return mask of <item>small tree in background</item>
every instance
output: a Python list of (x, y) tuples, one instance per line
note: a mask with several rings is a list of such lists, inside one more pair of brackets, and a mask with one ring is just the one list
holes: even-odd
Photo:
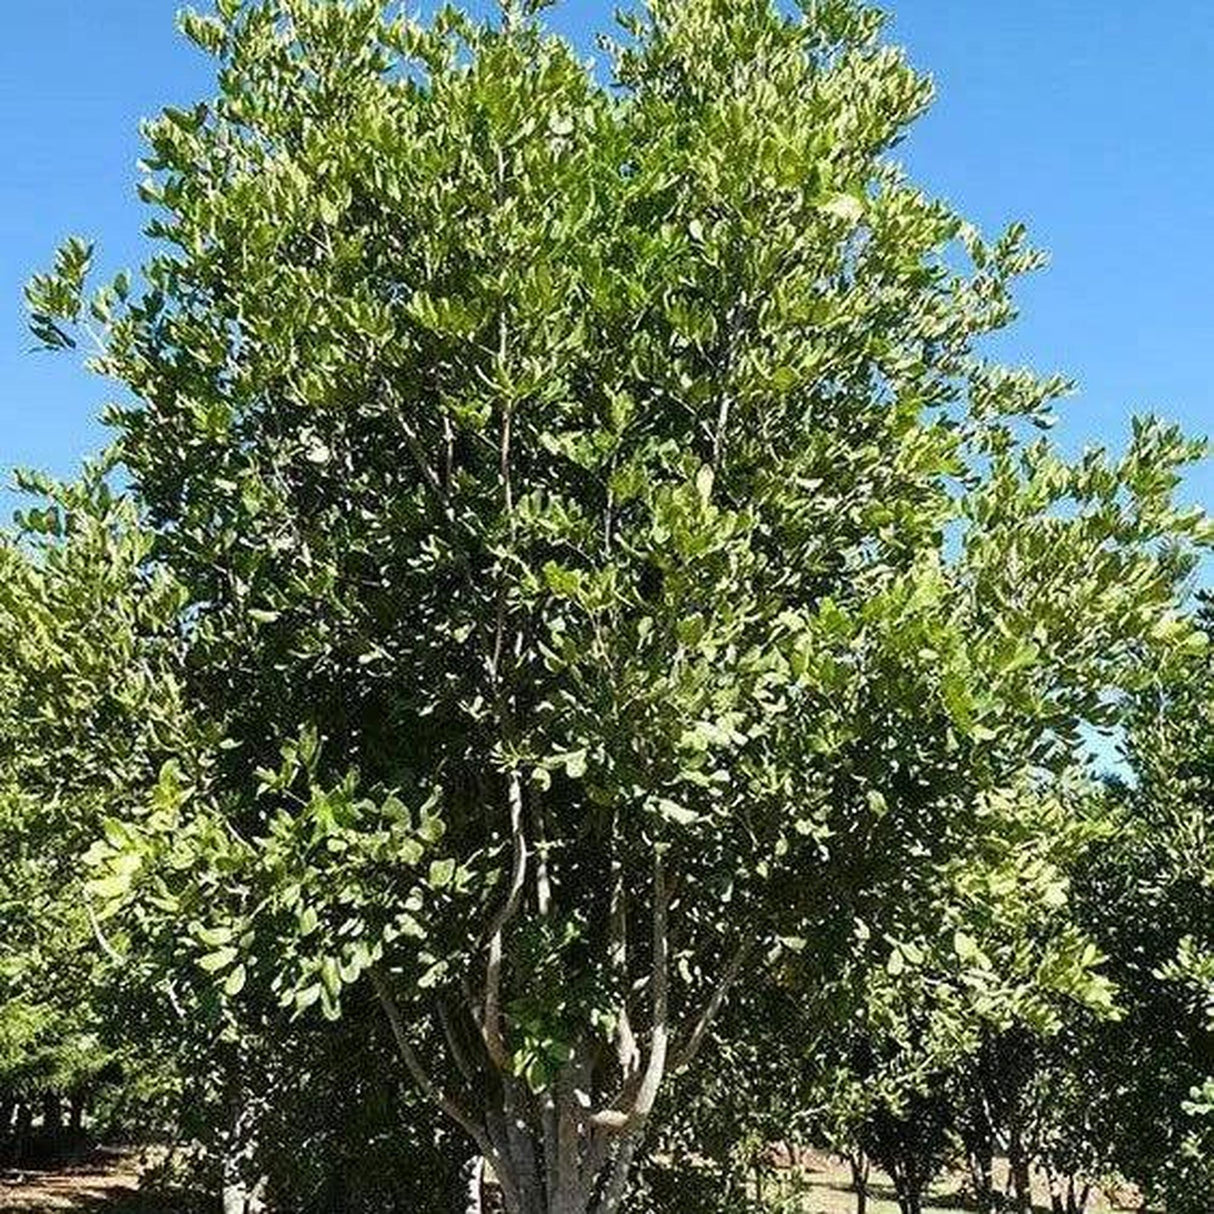
[[(1066, 384), (987, 364), (974, 343), (1011, 320), (1010, 280), (1039, 263), (1017, 228), (992, 244), (906, 181), (887, 153), (929, 100), (929, 87), (880, 36), (876, 14), (842, 0), (781, 17), (766, 0), (656, 0), (627, 24), (606, 85), (520, 3), (485, 25), (447, 8), (424, 27), (364, 0), (219, 0), (216, 15), (184, 17), (186, 34), (219, 60), (219, 96), (148, 125), (150, 234), (160, 242), (136, 294), (125, 276), (84, 300), (87, 249), (76, 243), (29, 289), (36, 333), (55, 346), (89, 313), (101, 327), (97, 369), (126, 386), (128, 403), (111, 411), (119, 456), (156, 539), (145, 563), (183, 587), (184, 695), (207, 727), (91, 851), (91, 895), (134, 953), (225, 1005), (233, 1027), (273, 1006), (335, 1018), (369, 985), (395, 1038), (405, 1076), (489, 1159), (511, 1214), (614, 1214), (666, 1078), (693, 1065), (731, 988), (793, 950), (827, 973), (861, 941), (892, 977), (915, 958), (924, 924), (949, 925), (942, 951), (977, 990), (993, 968), (963, 924), (1064, 894), (1044, 858), (1019, 895), (1004, 853), (1058, 827), (1023, 807), (1075, 761), (1082, 724), (1115, 719), (1118, 695), (1193, 639), (1172, 609), (1205, 521), (1172, 505), (1178, 467), (1200, 452), (1166, 427), (1143, 422), (1123, 460), (1092, 452), (1073, 465), (1021, 434)], [(1065, 935), (1000, 990), (1098, 991), (1085, 941)]]
[[(1214, 1073), (1214, 817), (1210, 730), (1214, 700), (1209, 650), (1179, 669), (1161, 674), (1136, 696), (1127, 747), (1136, 783), (1115, 790), (1117, 832), (1109, 846), (1078, 874), (1075, 885), (1077, 915), (1095, 935), (1109, 956), (1108, 974), (1120, 987), (1124, 1018), (1086, 1034), (1083, 1059), (1092, 1078), (1090, 1094), (1100, 1136), (1109, 1142), (1113, 1163), (1153, 1201), (1162, 1199), (1171, 1213), (1206, 1210), (1214, 1184), (1214, 1108), (1209, 1096)], [(1198, 616), (1207, 634), (1214, 623), (1214, 613), (1206, 599)]]
[(152, 993), (122, 973), (127, 1009), (117, 1015), (114, 997), (117, 952), (96, 929), (97, 901), (83, 896), (89, 873), (80, 855), (99, 835), (120, 831), (119, 820), (142, 811), (161, 762), (182, 750), (189, 727), (173, 674), (182, 599), (171, 579), (145, 570), (151, 536), (137, 528), (134, 505), (107, 487), (104, 466), (95, 466), (76, 483), (62, 484), (28, 473), (19, 482), (38, 500), (0, 540), (0, 873), (0, 1145), (10, 1135), (13, 1152), (22, 1154), (33, 1116), (42, 1117), (41, 1147), (51, 1151), (81, 1140), (86, 1112), (99, 1113), (98, 1099), (129, 1064), (155, 1072), (162, 1061), (142, 1049), (138, 1033), (126, 1033), (122, 1015)]

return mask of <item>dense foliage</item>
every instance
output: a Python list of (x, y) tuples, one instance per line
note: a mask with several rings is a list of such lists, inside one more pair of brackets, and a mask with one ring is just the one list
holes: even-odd
[[(1204, 635), (1184, 606), (1208, 520), (1173, 501), (1182, 469), (1204, 449), (1152, 418), (1136, 422), (1124, 454), (1067, 458), (1039, 433), (1067, 382), (988, 361), (982, 339), (1013, 321), (1013, 279), (1041, 264), (1019, 225), (992, 241), (906, 179), (891, 152), (931, 95), (867, 7), (834, 0), (785, 16), (766, 0), (654, 0), (624, 22), (601, 74), (541, 27), (537, 4), (510, 3), (484, 23), (447, 8), (423, 25), (369, 0), (224, 0), (181, 26), (217, 63), (218, 96), (149, 123), (145, 198), (155, 250), (138, 278), (90, 286), (91, 248), (74, 240), (28, 289), (35, 334), (53, 348), (90, 333), (94, 368), (124, 389), (108, 415), (121, 496), (94, 470), (78, 486), (29, 485), (44, 498), (0, 549), (0, 829), (15, 842), (0, 890), (12, 926), (0, 975), (0, 1099), (39, 1061), (38, 1091), (75, 1091), (137, 1044), (180, 1110), (175, 1125), (228, 1210), (450, 1208), (485, 1160), (509, 1214), (613, 1214), (626, 1199), (661, 1201), (663, 1160), (696, 1157), (718, 1201), (748, 1201), (735, 1172), (775, 1137), (811, 1136), (889, 1169), (907, 1214), (958, 1143), (969, 1156), (979, 1201), (993, 1202), (992, 1156), (1008, 1154), (1021, 1203), (1034, 1162), (1067, 1179), (1121, 1171), (1181, 1211), (1199, 1190), (1210, 1076), (1187, 1052), (1209, 1043), (1211, 862), (1200, 748), (1180, 693), (1209, 707)], [(1174, 1114), (1143, 1138), (1124, 1112), (1143, 1093), (1108, 1082), (1109, 1059), (1130, 1051), (1166, 1086)], [(1095, 786), (1085, 735), (1129, 723), (1142, 779), (1121, 794)]]

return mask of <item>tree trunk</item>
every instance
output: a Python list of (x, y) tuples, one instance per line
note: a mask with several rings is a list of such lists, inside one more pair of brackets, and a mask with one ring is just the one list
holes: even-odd
[(11, 1158), (13, 1143), (11, 1131), (14, 1114), (18, 1103), (9, 1097), (8, 1099), (0, 1099), (0, 1163), (7, 1163)]
[(265, 1179), (260, 1178), (251, 1184), (234, 1172), (229, 1166), (229, 1160), (224, 1160), (224, 1183), (222, 1193), (223, 1214), (263, 1214), (266, 1209), (264, 1198)]
[(1067, 1214), (1084, 1214), (1090, 1197), (1091, 1185), (1085, 1182), (1077, 1191), (1076, 1177), (1072, 1175), (1068, 1180), (1067, 1203)]
[(264, 1200), (265, 1178), (260, 1178), (250, 1184), (229, 1167), (229, 1160), (224, 1160), (224, 1183), (222, 1193), (223, 1214), (263, 1214), (266, 1209)]
[[(679, 1053), (672, 1054), (669, 1008), (669, 912), (673, 891), (660, 849), (653, 853), (652, 946), (648, 987), (649, 1016), (648, 1049), (620, 1050), (618, 1070), (607, 1089), (618, 1089), (595, 1109), (595, 1048), (586, 1040), (575, 1044), (566, 1063), (543, 1093), (536, 1095), (516, 1076), (505, 1037), (501, 995), (504, 959), (504, 931), (514, 915), (529, 865), (530, 852), (523, 834), (522, 780), (514, 773), (508, 787), (514, 855), (507, 899), (489, 925), (483, 997), (478, 1001), (465, 992), (469, 1025), (479, 1028), (476, 1065), (459, 1067), (468, 1082), (462, 1093), (435, 1078), (420, 1055), (388, 975), (373, 966), (367, 973), (408, 1073), (421, 1093), (475, 1142), (499, 1186), (507, 1214), (617, 1214), (627, 1191), (636, 1153), (667, 1070), (668, 1054), (684, 1067), (692, 1059), (748, 952), (740, 948), (727, 966)], [(468, 1055), (450, 1014), (437, 1016), (457, 1063)], [(547, 906), (551, 895), (541, 851), (535, 863), (538, 905)], [(471, 1083), (473, 1069), (481, 1070), (480, 1082)]]
[(21, 1101), (18, 1105), (16, 1117), (13, 1151), (13, 1160), (15, 1164), (20, 1164), (23, 1160), (32, 1130), (33, 1112), (32, 1108), (27, 1101)]
[(1066, 1205), (1063, 1194), (1062, 1181), (1054, 1172), (1052, 1168), (1046, 1168), (1046, 1174), (1052, 1214), (1066, 1214)]
[(849, 1156), (853, 1190), (856, 1196), (855, 1214), (866, 1214), (867, 1208), (868, 1188), (870, 1169), (870, 1164), (866, 1153), (861, 1149)]
[(62, 1101), (58, 1093), (52, 1092), (45, 1092), (42, 1099), (42, 1113), (43, 1129), (48, 1139), (57, 1138), (63, 1129)]
[[(505, 1214), (617, 1214), (628, 1189), (632, 1166), (641, 1138), (641, 1129), (624, 1131), (607, 1139), (587, 1125), (584, 1111), (571, 1092), (566, 1100), (554, 1100), (556, 1126), (566, 1125), (564, 1145), (558, 1128), (555, 1141), (541, 1129), (533, 1115), (535, 1101), (523, 1100), (517, 1090), (510, 1102), (518, 1120), (508, 1128), (500, 1114), (490, 1116), (487, 1140), (495, 1152), (491, 1166)], [(473, 1172), (465, 1194), (464, 1214), (488, 1214), (488, 1204)]]
[(971, 1145), (967, 1153), (971, 1185), (977, 1214), (993, 1214), (995, 1207), (994, 1174), (994, 1154), (991, 1144), (987, 1141), (980, 1145)]
[(895, 1165), (892, 1172), (896, 1197), (901, 1214), (921, 1214), (921, 1189), (913, 1168), (907, 1169)]
[(230, 1126), (222, 1162), (222, 1214), (264, 1214), (267, 1180), (265, 1176), (256, 1174), (255, 1159), (258, 1145), (252, 1112), (242, 1095), (233, 1096)]
[(1013, 1126), (1009, 1135), (1008, 1159), (1009, 1163), (1009, 1188), (1016, 1214), (1031, 1214), (1032, 1202), (1030, 1168), (1019, 1126)]
[(468, 1177), (465, 1192), (464, 1214), (484, 1214), (483, 1188), (484, 1184), (484, 1160), (482, 1156), (478, 1155), (470, 1159), (465, 1168)]
[(896, 1186), (896, 1195), (901, 1214), (921, 1214), (921, 1194), (914, 1186), (904, 1181)]

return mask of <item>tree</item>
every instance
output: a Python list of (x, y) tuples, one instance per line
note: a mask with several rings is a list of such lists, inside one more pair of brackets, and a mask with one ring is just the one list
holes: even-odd
[[(1214, 1056), (1214, 839), (1211, 829), (1211, 659), (1208, 647), (1181, 667), (1162, 672), (1135, 696), (1127, 747), (1135, 782), (1113, 789), (1118, 829), (1113, 841), (1076, 876), (1077, 911), (1109, 957), (1108, 972), (1120, 988), (1124, 1017), (1089, 1034), (1084, 1056), (1098, 1133), (1118, 1171), (1134, 1180), (1149, 1200), (1163, 1200), (1170, 1212), (1207, 1209), (1214, 1182), (1214, 1123), (1209, 1096)], [(1198, 619), (1208, 635), (1214, 622), (1208, 598), (1202, 601)]]
[(133, 1037), (118, 1031), (106, 989), (114, 969), (112, 948), (99, 938), (83, 886), (88, 875), (79, 856), (98, 835), (141, 807), (161, 760), (180, 750), (186, 723), (171, 670), (180, 598), (170, 578), (144, 576), (149, 537), (135, 525), (135, 506), (107, 486), (105, 465), (95, 465), (75, 483), (59, 483), (28, 473), (18, 480), (38, 501), (17, 516), (17, 527), (0, 533), (0, 855), (0, 918), (5, 923), (0, 953), (0, 1142), (14, 1129), (12, 1148), (23, 1150), (34, 1114), (41, 1113), (45, 1149), (55, 1150), (69, 1131), (78, 1141), (86, 1106), (138, 1056)]
[[(985, 881), (1018, 788), (1072, 762), (1082, 723), (1110, 721), (1150, 652), (1184, 648), (1191, 630), (1169, 613), (1205, 521), (1172, 505), (1177, 467), (1200, 452), (1166, 427), (1144, 422), (1121, 461), (1093, 451), (1074, 465), (1019, 435), (1066, 385), (980, 360), (974, 343), (1011, 320), (1010, 280), (1039, 263), (1017, 227), (992, 244), (905, 180), (886, 154), (930, 96), (868, 9), (838, 0), (785, 19), (765, 0), (658, 0), (626, 23), (608, 84), (537, 24), (536, 5), (506, 4), (499, 22), (479, 24), (449, 8), (423, 27), (365, 0), (219, 0), (216, 16), (186, 15), (184, 31), (220, 61), (218, 98), (152, 122), (144, 198), (158, 210), (141, 292), (124, 276), (85, 299), (88, 247), (75, 242), (30, 290), (35, 330), (48, 345), (67, 345), (82, 318), (99, 326), (96, 368), (126, 386), (129, 403), (109, 411), (121, 460), (157, 540), (147, 562), (188, 588), (181, 621), (189, 702), (224, 737), (164, 768), (151, 800), (90, 852), (102, 919), (175, 974), (208, 975), (232, 1013), (270, 1001), (339, 1018), (348, 988), (369, 983), (394, 1034), (405, 1074), (488, 1158), (511, 1214), (615, 1212), (665, 1078), (692, 1065), (733, 985), (796, 941), (826, 969), (860, 931), (894, 968), (899, 925), (944, 914), (935, 887), (996, 912)], [(1051, 982), (1081, 985), (1093, 959), (1080, 948), (1059, 954)]]

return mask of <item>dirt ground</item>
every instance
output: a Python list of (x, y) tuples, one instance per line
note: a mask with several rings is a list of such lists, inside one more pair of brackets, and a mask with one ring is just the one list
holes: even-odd
[[(770, 1200), (778, 1196), (788, 1199), (795, 1197), (803, 1214), (854, 1214), (857, 1200), (851, 1189), (851, 1174), (847, 1166), (830, 1156), (809, 1150), (801, 1156), (801, 1168), (781, 1172), (765, 1185), (764, 1196)], [(973, 1207), (963, 1202), (961, 1176), (945, 1174), (931, 1187), (923, 1202), (923, 1214), (953, 1214)], [(870, 1176), (867, 1207), (868, 1214), (899, 1214), (892, 1181), (882, 1172), (874, 1167)], [(1114, 1201), (1109, 1195), (1093, 1190), (1087, 1208), (1088, 1214), (1109, 1214), (1135, 1208), (1130, 1202)], [(1033, 1177), (1034, 1208), (1042, 1214), (1050, 1214), (1050, 1199), (1044, 1177)], [(996, 1184), (1002, 1187), (1007, 1183), (1006, 1166), (997, 1161), (995, 1175)]]
[[(92, 1159), (52, 1171), (30, 1170), (23, 1173), (0, 1173), (0, 1214), (51, 1214), (55, 1211), (73, 1211), (77, 1214), (179, 1214), (177, 1206), (138, 1192), (140, 1157), (135, 1151), (100, 1150)], [(795, 1198), (804, 1214), (855, 1214), (855, 1196), (850, 1190), (850, 1172), (839, 1162), (816, 1152), (805, 1152), (798, 1170), (781, 1170), (765, 1183), (765, 1198)], [(874, 1170), (870, 1183), (868, 1214), (899, 1214), (892, 1185), (882, 1173)], [(924, 1204), (924, 1214), (955, 1214), (961, 1207), (957, 1201), (958, 1179), (944, 1178)], [(1123, 1207), (1096, 1193), (1089, 1206), (1089, 1214), (1107, 1214)], [(1043, 1188), (1035, 1203), (1040, 1210), (1049, 1210), (1048, 1196)]]
[(89, 1159), (51, 1170), (32, 1169), (0, 1172), (0, 1214), (50, 1214), (55, 1211), (96, 1212), (100, 1214), (178, 1214), (174, 1208), (138, 1192), (141, 1162), (139, 1152), (100, 1149)]

